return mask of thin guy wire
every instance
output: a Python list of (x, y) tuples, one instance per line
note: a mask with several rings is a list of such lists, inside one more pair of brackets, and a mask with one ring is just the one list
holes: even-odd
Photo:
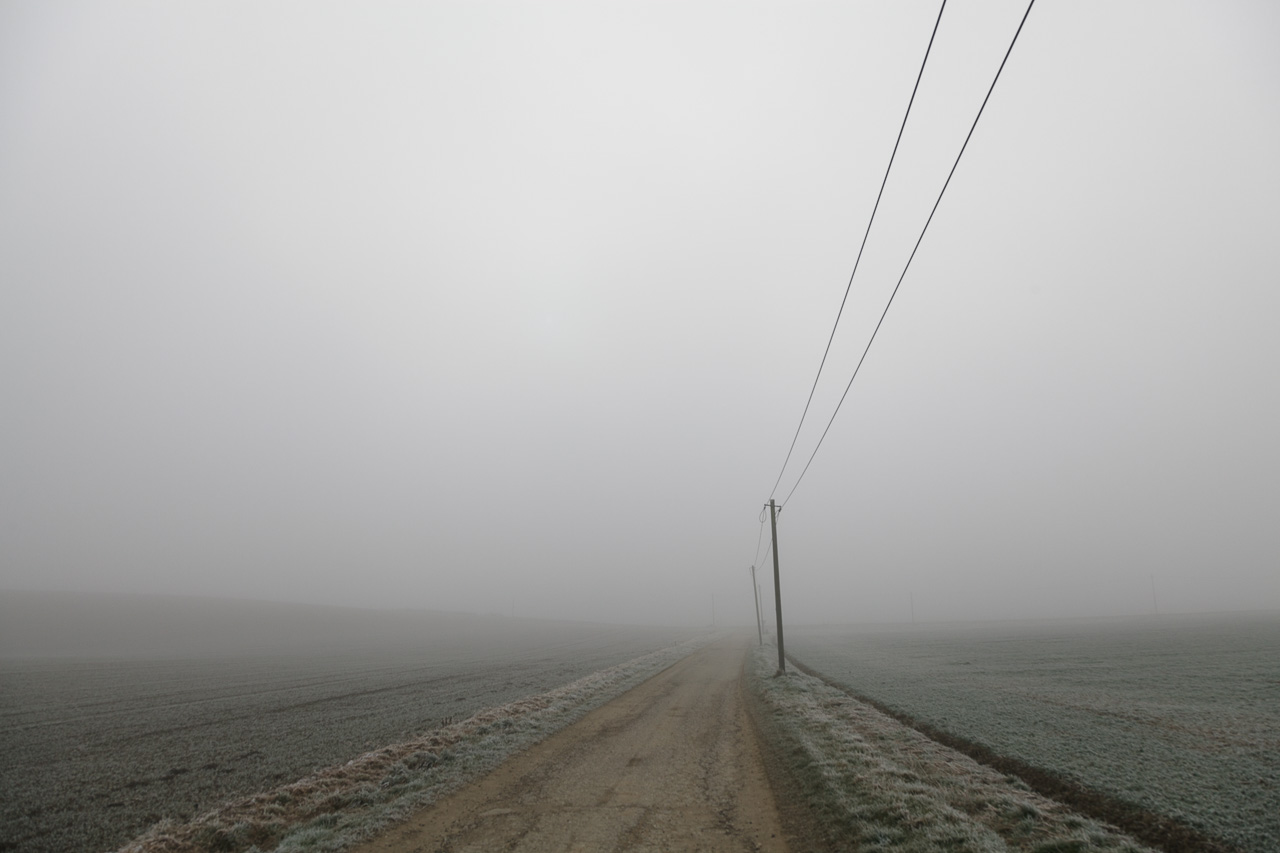
[(803, 470), (782, 504), (786, 505), (815, 458), (851, 387), (876, 336), (898, 290), (932, 220), (989, 99), (1035, 1), (1031, 0), (969, 131), (918, 239), (890, 297), (838, 404)]
[[(766, 543), (763, 552), (766, 557), (769, 555), (773, 545), (772, 535), (769, 541)], [(754, 565), (755, 568), (762, 569), (767, 568), (767, 565), (756, 562)], [(761, 556), (758, 552), (757, 557)]]
[(871, 229), (911, 111), (947, 0), (943, 0), (903, 119), (867, 226), (832, 329), (798, 426), (777, 479), (769, 495), (773, 497), (787, 467), (808, 412), (838, 326)]
[(760, 520), (760, 528), (758, 534), (756, 554), (752, 564), (753, 568), (756, 565), (760, 554), (760, 547), (762, 540), (764, 525), (763, 513)]

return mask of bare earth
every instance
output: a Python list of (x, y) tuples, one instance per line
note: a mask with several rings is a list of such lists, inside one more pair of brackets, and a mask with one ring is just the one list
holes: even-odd
[(361, 853), (421, 853), (505, 850), (516, 851), (786, 851), (778, 813), (744, 703), (740, 677), (746, 646), (741, 640), (728, 640), (706, 647), (505, 764), (486, 777), (431, 806), (376, 839), (355, 849)]

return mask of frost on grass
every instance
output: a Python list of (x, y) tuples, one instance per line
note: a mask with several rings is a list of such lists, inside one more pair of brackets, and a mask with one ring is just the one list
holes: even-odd
[(751, 685), (763, 712), (763, 724), (780, 745), (785, 760), (834, 845), (862, 851), (899, 851), (905, 853), (1026, 851), (1030, 853), (1083, 853), (1087, 851), (1150, 851), (1130, 837), (1078, 815), (1058, 803), (1035, 794), (1019, 780), (1002, 775), (938, 743), (816, 678), (795, 671), (776, 678), (768, 650), (757, 649), (752, 658)]
[(1170, 847), (1194, 851), (1227, 844), (1249, 853), (1280, 851), (1280, 703), (1280, 613), (1162, 615), (1158, 617), (953, 626), (830, 626), (798, 629), (787, 637), (789, 651), (822, 675), (912, 720), (1112, 801), (1099, 805), (1119, 819), (1127, 812)]
[(366, 838), (395, 821), (497, 766), (511, 755), (539, 741), (705, 644), (705, 638), (675, 645), (589, 675), (557, 689), (484, 710), (464, 720), (409, 740), (365, 753), (339, 766), (326, 768), (293, 783), (230, 802), (185, 824), (163, 821), (120, 849), (119, 853), (288, 853), (336, 851)]

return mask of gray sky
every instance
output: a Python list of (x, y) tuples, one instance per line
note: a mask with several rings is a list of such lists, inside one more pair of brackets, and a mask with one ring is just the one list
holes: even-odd
[[(6, 3), (0, 17), (0, 588), (141, 591), (693, 624), (748, 617), (759, 511), (781, 466), (833, 322), (936, 12), (934, 3)], [(1280, 608), (1280, 407), (1277, 386), (1280, 261), (1280, 8), (1268, 2), (1041, 2), (1036, 6), (848, 401), (781, 520), (785, 604), (794, 620), (906, 620), (911, 594), (919, 619), (1092, 615), (1150, 611), (1153, 575), (1162, 610)], [(789, 492), (884, 305), (1025, 7), (1021, 2), (955, 0), (948, 8), (807, 426), (776, 497)]]

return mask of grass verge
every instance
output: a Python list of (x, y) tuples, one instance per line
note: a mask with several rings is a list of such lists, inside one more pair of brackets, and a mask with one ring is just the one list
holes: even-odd
[(824, 845), (832, 850), (893, 851), (897, 853), (940, 853), (944, 851), (1052, 853), (1144, 853), (1151, 848), (1110, 826), (1085, 818), (1062, 804), (1036, 793), (1017, 777), (1001, 773), (939, 743), (812, 675), (795, 671), (776, 677), (768, 648), (756, 650), (749, 660), (748, 680), (761, 729), (773, 742), (777, 755), (827, 837)]
[(694, 651), (708, 640), (704, 638), (672, 646), (592, 674), (557, 689), (484, 710), (464, 720), (404, 742), (386, 746), (275, 789), (232, 801), (187, 823), (161, 821), (117, 853), (330, 853), (370, 838), (380, 830), (489, 771), (512, 754), (531, 746)]
[(1065, 804), (1087, 816), (1113, 825), (1137, 839), (1167, 853), (1237, 853), (1238, 848), (1224, 841), (1213, 838), (1181, 821), (1092, 789), (1074, 779), (995, 752), (985, 745), (947, 732), (832, 681), (788, 655), (788, 661), (803, 672), (899, 721), (942, 745), (963, 753), (978, 762), (1008, 776), (1016, 777), (1037, 793)]

